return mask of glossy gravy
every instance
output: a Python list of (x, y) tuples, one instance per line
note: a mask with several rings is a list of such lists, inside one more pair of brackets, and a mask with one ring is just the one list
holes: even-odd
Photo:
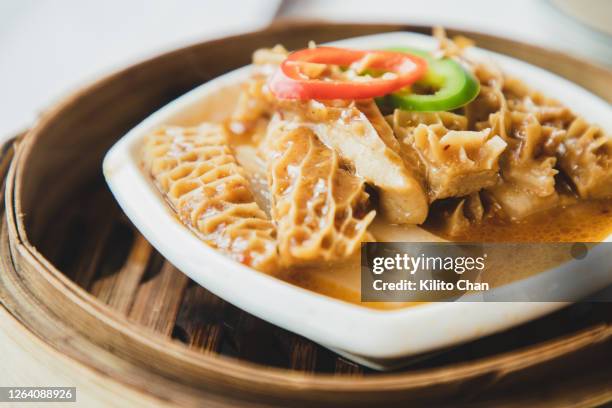
[[(483, 242), (600, 242), (612, 234), (612, 200), (594, 200), (590, 201), (578, 201), (533, 215), (517, 223), (495, 218), (487, 219), (477, 226), (473, 226), (462, 235), (450, 237), (440, 225), (441, 212), (432, 208), (426, 223), (422, 226), (408, 226), (390, 225), (379, 214), (369, 228), (377, 241), (396, 242), (407, 241), (420, 242), (444, 241)], [(278, 277), (292, 284), (330, 297), (367, 307), (379, 309), (397, 309), (423, 304), (412, 302), (360, 302), (360, 255), (357, 253), (350, 259), (341, 263), (326, 264), (310, 267), (292, 268), (281, 273)], [(530, 276), (559, 264), (559, 260), (551, 256), (545, 256), (540, 252), (527, 250), (511, 263), (495, 265), (495, 275), (487, 275), (487, 280), (493, 287), (505, 284)], [(269, 214), (269, 201), (264, 163), (258, 156), (256, 147), (249, 142), (252, 138), (233, 136), (231, 140), (237, 159), (246, 171), (259, 205)]]

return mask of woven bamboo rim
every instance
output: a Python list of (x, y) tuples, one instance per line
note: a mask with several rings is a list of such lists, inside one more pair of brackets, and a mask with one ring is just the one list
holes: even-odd
[[(29, 330), (68, 356), (111, 377), (163, 400), (183, 405), (197, 405), (204, 399), (212, 405), (233, 406), (238, 403), (246, 405), (284, 405), (290, 401), (304, 405), (347, 403), (366, 405), (375, 401), (423, 401), (461, 395), (476, 401), (483, 390), (495, 391), (521, 382), (540, 378), (543, 372), (561, 372), (563, 367), (592, 367), (604, 355), (610, 356), (611, 325), (609, 319), (564, 336), (516, 350), (454, 365), (413, 371), (355, 377), (349, 373), (332, 375), (322, 374), (313, 375), (195, 351), (165, 337), (155, 335), (134, 324), (80, 287), (44, 257), (33, 243), (32, 237), (41, 236), (42, 220), (49, 220), (75, 187), (96, 176), (92, 161), (96, 162), (121, 132), (105, 139), (82, 140), (78, 134), (63, 134), (60, 129), (93, 114), (101, 102), (112, 103), (119, 86), (129, 81), (150, 80), (144, 73), (157, 67), (163, 72), (177, 57), (197, 64), (207, 52), (227, 57), (224, 64), (201, 74), (204, 79), (245, 63), (249, 54), (234, 51), (239, 48), (247, 50), (281, 39), (291, 47), (310, 39), (320, 42), (357, 35), (396, 30), (429, 31), (422, 27), (309, 23), (283, 23), (258, 32), (200, 44), (154, 58), (104, 78), (66, 98), (45, 114), (32, 130), (19, 140), (6, 180), (5, 213), (0, 239), (3, 272), (0, 279), (0, 297), (4, 306)], [(480, 46), (516, 56), (570, 78), (612, 102), (612, 72), (565, 55), (508, 40), (472, 33), (463, 33), (477, 40)], [(62, 185), (50, 185), (44, 176), (48, 163), (42, 161), (41, 152), (52, 153), (59, 133), (74, 150), (67, 157), (75, 158), (83, 154), (83, 149), (95, 157), (88, 162), (75, 160)], [(584, 401), (601, 403), (612, 398), (608, 380), (612, 375), (610, 367), (600, 367), (589, 375), (590, 391)], [(136, 117), (141, 117), (153, 108), (147, 98), (155, 98), (155, 104), (174, 95), (144, 94), (129, 103), (131, 117), (119, 118), (113, 130), (128, 129)], [(65, 166), (66, 154), (59, 151), (56, 166)], [(174, 93), (194, 85), (188, 81), (175, 86)], [(239, 57), (231, 56), (225, 48), (230, 47)], [(45, 198), (44, 207), (35, 205)]]

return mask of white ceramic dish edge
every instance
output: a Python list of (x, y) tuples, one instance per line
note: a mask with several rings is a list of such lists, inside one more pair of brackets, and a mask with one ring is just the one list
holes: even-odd
[[(177, 99), (153, 114), (123, 137), (107, 154), (104, 161), (104, 174), (111, 189), (125, 213), (153, 246), (176, 266), (197, 282), (231, 303), (261, 318), (311, 339), (327, 347), (340, 350), (345, 354), (359, 356), (361, 362), (379, 368), (385, 367), (373, 362), (378, 359), (394, 359), (445, 347), (499, 331), (538, 317), (562, 307), (565, 303), (547, 302), (432, 303), (412, 308), (390, 311), (372, 310), (333, 299), (292, 285), (248, 268), (225, 257), (205, 245), (173, 216), (138, 164), (136, 153), (138, 142), (151, 129), (168, 121), (195, 106), (210, 94), (236, 83), (248, 75), (249, 67), (243, 67), (206, 83)], [(474, 49), (474, 53), (488, 54), (500, 63), (506, 71), (519, 73), (527, 69), (530, 73), (528, 83), (535, 86), (553, 82), (557, 84), (556, 92), (545, 92), (564, 101), (571, 100), (570, 107), (610, 130), (612, 117), (608, 104), (572, 83), (540, 69), (502, 55)], [(410, 33), (387, 33), (342, 41), (337, 44), (358, 48), (379, 48), (402, 44), (430, 49), (434, 44), (431, 37)]]

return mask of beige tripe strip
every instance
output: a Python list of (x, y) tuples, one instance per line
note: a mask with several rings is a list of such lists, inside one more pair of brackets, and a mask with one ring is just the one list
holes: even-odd
[(428, 211), (428, 200), (420, 180), (415, 173), (400, 156), (400, 146), (391, 129), (384, 119), (374, 102), (363, 101), (356, 103), (340, 103), (336, 102), (326, 103), (312, 100), (305, 103), (297, 103), (293, 101), (284, 101), (279, 112), (287, 123), (293, 126), (298, 126), (310, 128), (320, 141), (339, 155), (344, 164), (350, 166), (358, 176), (377, 189), (379, 205), (382, 214), (391, 224), (421, 224), (425, 221)]
[(467, 131), (467, 117), (447, 112), (413, 112), (396, 110), (392, 117), (393, 126), (402, 144), (404, 159), (408, 161), (416, 152), (417, 160), (422, 164), (429, 193), (430, 201), (451, 197), (464, 197), (496, 184), (499, 180), (499, 159), (507, 144), (500, 136), (492, 134), (491, 129), (484, 129), (480, 131)]
[(360, 242), (371, 239), (366, 229), (375, 216), (375, 211), (368, 211), (368, 195), (364, 189), (364, 181), (339, 167), (339, 155), (319, 141), (311, 129), (304, 127), (290, 128), (277, 115), (272, 120), (262, 147), (264, 154), (268, 160), (268, 179), (271, 196), (272, 217), (277, 224), (278, 246), (283, 265), (297, 265), (320, 261), (334, 261), (343, 259), (353, 254), (360, 246)]
[(557, 153), (560, 167), (572, 180), (581, 198), (612, 198), (612, 137), (604, 132), (601, 128), (588, 124), (583, 118), (577, 118), (571, 124), (562, 138), (562, 143), (558, 146)]
[(248, 182), (228, 145), (226, 133), (221, 126), (212, 124), (203, 124), (197, 127), (162, 127), (146, 138), (144, 153), (145, 164), (156, 184), (178, 215), (181, 220), (209, 245), (222, 251), (241, 263), (266, 272), (274, 271), (277, 266), (277, 256), (274, 225), (267, 218), (266, 214), (256, 203)]

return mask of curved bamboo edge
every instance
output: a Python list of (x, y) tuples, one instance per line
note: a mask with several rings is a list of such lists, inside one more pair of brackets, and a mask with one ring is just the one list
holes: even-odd
[(137, 390), (101, 374), (96, 370), (77, 361), (65, 355), (29, 331), (6, 309), (0, 305), (0, 346), (12, 352), (4, 354), (0, 370), (1, 386), (35, 386), (40, 387), (49, 386), (49, 379), (53, 377), (53, 386), (77, 387), (77, 401), (85, 406), (97, 408), (102, 408), (110, 406), (131, 407), (144, 404), (151, 407), (170, 407), (176, 405), (154, 398), (149, 394)]
[[(344, 393), (372, 393), (405, 392), (432, 385), (459, 385), (465, 382), (491, 384), (506, 376), (526, 368), (565, 356), (588, 345), (594, 345), (609, 340), (612, 335), (612, 328), (604, 325), (560, 339), (531, 347), (511, 355), (507, 353), (454, 367), (425, 370), (421, 372), (379, 375), (369, 378), (360, 378), (336, 376), (310, 376), (285, 370), (259, 366), (224, 357), (204, 356), (168, 340), (149, 337), (149, 333), (141, 333), (121, 316), (115, 313), (68, 279), (42, 256), (28, 241), (25, 228), (20, 216), (19, 189), (23, 184), (18, 175), (26, 164), (27, 153), (34, 145), (41, 130), (59, 112), (78, 102), (78, 97), (109, 80), (110, 76), (68, 98), (47, 114), (27, 136), (17, 154), (10, 169), (6, 193), (8, 233), (10, 237), (7, 248), (15, 259), (14, 263), (17, 280), (36, 302), (59, 322), (64, 322), (98, 348), (104, 340), (119, 352), (121, 346), (131, 345), (138, 354), (122, 356), (132, 363), (159, 371), (161, 365), (174, 381), (182, 380), (186, 386), (200, 386), (213, 383), (224, 389), (247, 391), (256, 395), (270, 392), (269, 385), (274, 384), (280, 388), (279, 398), (308, 397), (307, 393), (318, 392), (317, 398), (325, 397), (333, 399)], [(65, 343), (65, 339), (40, 332), (35, 324), (37, 316), (23, 312), (27, 306), (22, 299), (11, 299), (11, 295), (5, 293), (9, 310), (29, 328), (50, 344), (68, 354), (75, 352), (70, 347), (77, 345), (87, 348), (85, 344)], [(90, 332), (84, 328), (100, 328), (101, 322), (109, 332), (103, 339), (92, 339), (95, 329)], [(87, 363), (102, 364), (84, 353), (72, 357)], [(116, 374), (127, 367), (118, 366), (119, 370), (106, 369)], [(6, 283), (7, 273), (3, 272), (3, 287)], [(42, 294), (47, 294), (52, 301), (45, 300)], [(152, 361), (152, 351), (159, 360)], [(184, 379), (186, 372), (194, 378)], [(8, 258), (5, 251), (3, 259)]]
[[(182, 406), (197, 406), (198, 401), (205, 400), (211, 404), (218, 398), (229, 391), (246, 392), (243, 387), (218, 388), (215, 393), (198, 392), (191, 386), (167, 379), (134, 362), (128, 362), (83, 336), (82, 328), (74, 328), (75, 320), (66, 325), (66, 320), (38, 301), (30, 284), (35, 282), (21, 280), (22, 274), (12, 277), (3, 276), (0, 292), (9, 310), (22, 312), (17, 315), (24, 325), (50, 346), (84, 366), (102, 372), (104, 377), (126, 385), (131, 389), (159, 399), (165, 399)], [(346, 398), (354, 398), (355, 394), (372, 393), (372, 395), (360, 395), (360, 398), (367, 397), (365, 401), (374, 401), (381, 397), (389, 398), (397, 386), (403, 392), (395, 396), (398, 400), (408, 396), (404, 392), (416, 391), (420, 388), (433, 385), (437, 387), (455, 384), (452, 391), (458, 391), (466, 384), (468, 389), (486, 389), (513, 372), (567, 355), (578, 350), (584, 351), (584, 347), (592, 347), (609, 340), (612, 335), (611, 327), (599, 326), (565, 338), (532, 347), (519, 353), (497, 356), (471, 364), (465, 364), (451, 369), (443, 368), (414, 374), (392, 375), (383, 375), (391, 378), (358, 379), (353, 377), (342, 379), (332, 377), (324, 380), (311, 378), (306, 375), (298, 375), (303, 381), (300, 391), (313, 391), (313, 387), (309, 387), (308, 381), (329, 386), (329, 390), (337, 390), (340, 394), (346, 387)], [(8, 236), (4, 229), (0, 243), (4, 262), (3, 269), (6, 273), (10, 259)], [(259, 366), (247, 367), (253, 370), (252, 376), (263, 376), (264, 386), (260, 395), (270, 397), (267, 368), (264, 372)], [(605, 387), (593, 391), (589, 398), (612, 399)], [(444, 390), (431, 389), (424, 393), (419, 393), (410, 397), (427, 398)], [(286, 402), (301, 395), (295, 395), (298, 390), (293, 389), (284, 395), (276, 395)], [(308, 395), (307, 400), (325, 400), (324, 395)], [(284, 378), (288, 374), (296, 375), (286, 370), (273, 369)], [(175, 344), (160, 338), (160, 342), (166, 346)], [(11, 295), (19, 291), (22, 296), (17, 300)], [(211, 384), (210, 379), (203, 379), (201, 386)], [(364, 389), (362, 385), (369, 385), (374, 389)], [(213, 360), (225, 359), (221, 357), (209, 357)], [(274, 401), (282, 406), (284, 401)], [(155, 359), (154, 355), (148, 355), (149, 359)], [(257, 393), (249, 398), (257, 398)], [(22, 313), (25, 308), (28, 313)]]

